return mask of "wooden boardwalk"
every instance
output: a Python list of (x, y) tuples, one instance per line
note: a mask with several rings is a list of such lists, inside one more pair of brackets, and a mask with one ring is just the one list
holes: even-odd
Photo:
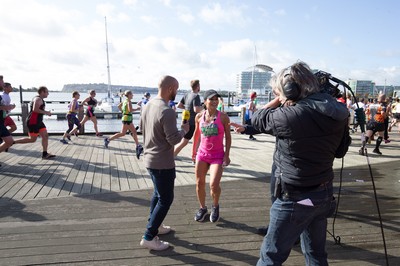
[[(163, 252), (148, 251), (138, 245), (146, 224), (152, 185), (142, 161), (135, 158), (133, 141), (129, 136), (111, 142), (109, 150), (103, 148), (103, 139), (89, 134), (73, 140), (73, 144), (65, 145), (58, 141), (59, 136), (50, 136), (49, 152), (57, 154), (56, 160), (46, 161), (41, 159), (41, 142), (13, 146), (8, 153), (0, 153), (0, 261), (0, 265), (42, 265), (46, 264), (95, 265), (254, 265), (258, 258), (262, 237), (256, 234), (256, 228), (267, 223), (270, 204), (268, 179), (275, 142), (273, 136), (259, 135), (256, 141), (250, 141), (241, 135), (234, 135), (231, 154), (232, 164), (225, 169), (222, 186), (221, 209), (221, 219), (216, 225), (209, 222), (197, 223), (192, 219), (198, 206), (195, 194), (194, 168), (189, 159), (190, 147), (185, 148), (177, 160), (177, 173), (175, 199), (165, 223), (172, 226), (176, 232), (162, 237), (174, 246)], [(380, 227), (366, 158), (358, 155), (359, 140), (357, 135), (353, 135), (353, 144), (344, 161), (343, 180), (339, 210), (334, 229), (335, 236), (340, 237), (341, 245), (336, 244), (331, 236), (333, 220), (329, 218), (328, 249), (330, 265), (386, 265)], [(382, 146), (383, 156), (370, 155), (370, 161), (378, 194), (387, 246), (389, 265), (400, 265), (400, 136), (392, 133), (393, 142)], [(300, 247), (294, 247), (286, 265), (304, 265)], [(340, 159), (334, 163), (336, 173), (335, 186), (339, 188)]]

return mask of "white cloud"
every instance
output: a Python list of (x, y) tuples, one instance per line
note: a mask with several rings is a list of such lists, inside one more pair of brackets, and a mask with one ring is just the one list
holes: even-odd
[(162, 4), (168, 7), (171, 6), (171, 0), (159, 0)]
[(124, 0), (123, 3), (124, 4), (130, 6), (136, 6), (138, 4), (139, 0)]
[(258, 7), (258, 9), (260, 12), (262, 17), (264, 17), (268, 18), (270, 15), (269, 11), (267, 9), (260, 7)]
[(384, 84), (385, 83), (381, 81), (383, 80), (384, 82), (386, 79), (386, 84), (389, 85), (398, 85), (400, 82), (400, 78), (399, 80), (400, 74), (400, 67), (398, 66), (392, 66), (390, 67), (382, 67), (379, 69), (383, 72), (381, 78), (380, 84)]
[[(293, 46), (278, 33), (283, 30), (280, 20), (284, 19), (290, 22), (291, 18), (277, 16), (285, 15), (288, 9), (264, 9), (265, 5), (249, 3), (234, 6), (226, 3), (211, 3), (203, 7), (199, 3), (185, 2), (185, 5), (176, 5), (174, 1), (161, 1), (157, 0), (145, 1), (131, 0), (102, 2), (101, 0), (85, 1), (78, 5), (74, 5), (67, 1), (31, 0), (18, 1), (12, 0), (2, 0), (0, 11), (0, 35), (3, 40), (0, 44), (0, 74), (4, 75), (6, 80), (24, 87), (46, 85), (52, 89), (61, 89), (65, 83), (107, 83), (107, 77), (104, 26), (104, 17), (107, 15), (111, 73), (112, 84), (150, 86), (156, 87), (160, 75), (169, 74), (176, 76), (181, 83), (181, 88), (188, 88), (190, 79), (201, 78), (203, 88), (235, 88), (236, 74), (252, 65), (253, 61), (254, 43), (257, 48), (257, 63), (269, 65), (276, 72), (293, 63), (299, 58), (304, 60), (314, 68), (320, 68), (342, 79), (351, 78), (375, 80), (380, 85), (386, 79), (388, 84), (400, 84), (399, 66), (395, 64), (400, 53), (392, 42), (386, 42), (384, 47), (376, 45), (372, 48), (365, 46), (360, 55), (360, 50), (350, 46), (342, 50), (345, 39), (342, 39), (346, 32), (328, 37), (331, 45), (336, 45), (335, 52), (325, 53), (318, 41), (310, 40), (305, 48), (301, 42)], [(318, 18), (314, 8), (308, 8), (308, 13)], [(263, 28), (255, 27), (261, 24)], [(210, 29), (215, 26), (218, 30)]]
[[(80, 15), (79, 12), (73, 10), (67, 11), (61, 10), (51, 5), (44, 5), (37, 3), (34, 1), (25, 1), (22, 6), (21, 3), (13, 1), (6, 0), (1, 2), (2, 6), (0, 10), (0, 15), (1, 19), (0, 23), (2, 30), (8, 32), (11, 28), (17, 32), (22, 32), (27, 35), (40, 37), (47, 36), (55, 36), (64, 34), (66, 29), (65, 22), (71, 17)], [(39, 10), (41, 14), (46, 14), (42, 16), (37, 16), (36, 10)], [(12, 10), (12, 12), (8, 11)], [(31, 11), (35, 10), (35, 12)]]
[(120, 12), (117, 10), (116, 6), (113, 5), (109, 3), (103, 3), (105, 4), (100, 4), (96, 6), (96, 13), (104, 17), (107, 17), (107, 21), (112, 22), (125, 22), (130, 20), (130, 17), (126, 13)]
[(242, 26), (242, 27), (249, 23), (251, 19), (244, 16), (243, 11), (246, 7), (244, 6), (226, 6), (222, 7), (219, 3), (214, 3), (216, 4), (209, 5), (202, 8), (199, 15), (202, 20), (207, 23), (212, 24), (232, 24)]
[(219, 46), (216, 52), (215, 53), (216, 56), (224, 58), (228, 58), (236, 60), (250, 60), (249, 62), (251, 62), (252, 54), (253, 54), (254, 46), (254, 42), (248, 39), (243, 39), (239, 40), (225, 42), (221, 42), (217, 45)]
[(139, 17), (141, 18), (140, 19), (146, 23), (148, 24), (155, 25), (157, 24), (157, 18), (156, 18), (152, 16), (144, 15)]
[(195, 29), (195, 31), (194, 29), (192, 33), (193, 35), (193, 36), (197, 37), (202, 36), (204, 32), (202, 31), (204, 30), (199, 29)]
[(185, 6), (177, 6), (176, 9), (178, 19), (189, 25), (191, 25), (195, 19), (195, 18), (192, 14), (189, 8)]
[(400, 50), (388, 49), (384, 49), (379, 52), (379, 56), (391, 58), (393, 57), (395, 58), (400, 56)]
[[(254, 42), (248, 39), (235, 40), (237, 41), (223, 42), (219, 43), (219, 47), (215, 53), (215, 56), (221, 58), (227, 58), (231, 60), (236, 60), (242, 63), (242, 69), (238, 69), (237, 72), (242, 70), (253, 65), (253, 63), (261, 64), (265, 64), (270, 66), (275, 70), (273, 71), (278, 71), (283, 68), (294, 62), (294, 60), (290, 53), (280, 48), (279, 42), (269, 41), (260, 41)], [(256, 62), (254, 62), (254, 53), (256, 47)]]
[(110, 3), (104, 3), (102, 4), (98, 4), (96, 7), (96, 12), (101, 15), (104, 16), (109, 16), (116, 11), (116, 7)]
[(286, 15), (286, 11), (284, 9), (281, 9), (274, 11), (274, 14), (280, 16), (285, 16)]
[(386, 85), (398, 85), (400, 81), (399, 79), (400, 75), (400, 70), (399, 66), (394, 66), (386, 67), (382, 66), (375, 69), (351, 69), (347, 72), (342, 74), (342, 79), (347, 79), (370, 80), (374, 82), (378, 85), (384, 85), (386, 82)]
[(334, 37), (332, 42), (334, 45), (338, 45), (342, 44), (342, 38), (339, 36), (335, 37)]

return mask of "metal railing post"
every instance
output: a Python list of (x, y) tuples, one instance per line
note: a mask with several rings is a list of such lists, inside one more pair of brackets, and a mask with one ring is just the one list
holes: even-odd
[[(84, 116), (84, 109), (83, 105), (80, 105), (78, 113), (78, 117), (79, 121), (82, 121)], [(84, 129), (84, 125), (82, 125), (79, 131), (79, 134), (84, 134), (85, 130)]]
[(26, 120), (28, 116), (28, 105), (27, 103), (23, 103), (21, 106), (21, 119), (23, 127), (23, 132), (25, 135), (28, 134), (28, 130)]
[(241, 121), (242, 125), (245, 125), (246, 124), (245, 117), (246, 111), (246, 107), (242, 107), (241, 110)]

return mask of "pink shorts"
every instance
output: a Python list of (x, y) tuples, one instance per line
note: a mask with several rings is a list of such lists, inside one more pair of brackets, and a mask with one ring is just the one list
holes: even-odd
[(211, 165), (212, 164), (218, 164), (222, 165), (223, 164), (224, 152), (212, 153), (213, 154), (207, 153), (200, 151), (199, 150), (196, 156), (196, 161), (202, 161), (207, 163)]

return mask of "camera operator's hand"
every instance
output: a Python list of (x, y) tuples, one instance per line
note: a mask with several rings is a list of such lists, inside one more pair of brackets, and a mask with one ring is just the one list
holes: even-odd
[(263, 108), (276, 108), (280, 106), (281, 104), (285, 104), (283, 103), (281, 103), (280, 97), (276, 97), (265, 105), (264, 104)]
[(245, 130), (245, 126), (244, 126), (240, 124), (234, 123), (229, 123), (230, 126), (234, 127), (234, 132), (237, 133), (243, 133)]

